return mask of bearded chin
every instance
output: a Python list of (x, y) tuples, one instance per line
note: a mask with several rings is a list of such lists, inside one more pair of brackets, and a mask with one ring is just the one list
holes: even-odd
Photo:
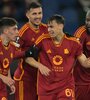
[(87, 34), (90, 35), (90, 29), (87, 29)]

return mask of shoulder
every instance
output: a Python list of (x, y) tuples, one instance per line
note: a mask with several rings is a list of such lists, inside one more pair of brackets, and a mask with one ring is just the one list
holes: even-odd
[(86, 28), (84, 24), (83, 26), (79, 27), (74, 34), (75, 37), (80, 38), (82, 34), (83, 35), (86, 31)]
[(51, 38), (49, 34), (41, 34), (43, 35), (39, 36), (35, 42), (36, 45), (39, 44), (42, 40), (46, 39)]
[(73, 43), (80, 44), (80, 41), (78, 40), (77, 39), (75, 36), (69, 36), (65, 35), (65, 38), (69, 41)]
[(41, 23), (42, 28), (43, 27), (47, 27), (47, 25), (43, 23)]
[(27, 23), (21, 27), (19, 31), (19, 36), (21, 37), (25, 32), (26, 31), (30, 28), (29, 24)]
[(47, 25), (43, 23), (41, 23), (40, 26), (40, 28), (45, 29), (47, 29)]

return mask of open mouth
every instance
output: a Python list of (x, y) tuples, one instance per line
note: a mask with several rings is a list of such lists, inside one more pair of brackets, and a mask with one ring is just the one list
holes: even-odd
[(41, 19), (35, 19), (36, 22), (41, 22)]

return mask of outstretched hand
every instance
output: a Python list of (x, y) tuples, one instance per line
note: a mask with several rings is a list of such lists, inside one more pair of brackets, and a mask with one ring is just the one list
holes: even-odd
[(5, 76), (3, 76), (2, 80), (5, 84), (9, 86), (9, 87), (13, 85), (15, 82), (12, 78)]

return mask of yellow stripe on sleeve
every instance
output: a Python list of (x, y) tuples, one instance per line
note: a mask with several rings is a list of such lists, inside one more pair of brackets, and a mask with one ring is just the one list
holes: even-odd
[(43, 39), (50, 38), (50, 35), (48, 34), (41, 34), (43, 35), (39, 36), (35, 43), (36, 45), (40, 43)]
[(82, 26), (78, 29), (77, 30), (74, 35), (75, 37), (80, 38), (83, 32), (87, 31), (86, 30), (85, 26)]

